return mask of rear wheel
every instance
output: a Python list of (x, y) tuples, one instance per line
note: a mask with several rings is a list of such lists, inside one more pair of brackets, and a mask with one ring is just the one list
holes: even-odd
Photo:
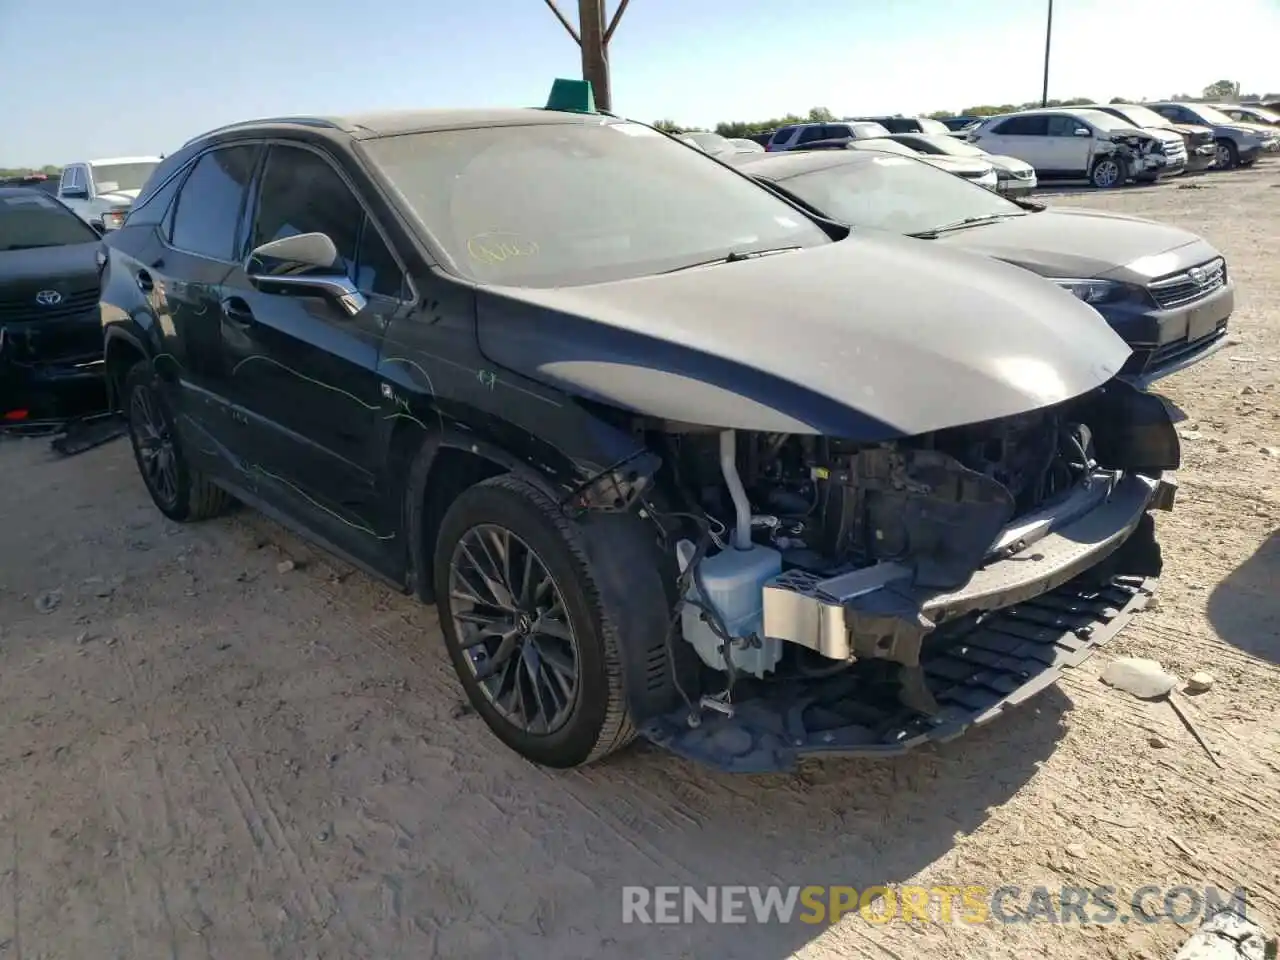
[(1101, 157), (1095, 163), (1091, 172), (1090, 179), (1093, 186), (1102, 189), (1109, 189), (1122, 185), (1124, 181), (1124, 167), (1119, 159), (1112, 157)]
[(1235, 169), (1239, 164), (1239, 156), (1237, 147), (1231, 140), (1224, 138), (1216, 140), (1215, 165), (1220, 169)]
[(136, 462), (148, 491), (157, 507), (164, 515), (177, 522), (192, 522), (210, 518), (224, 512), (232, 501), (228, 494), (215, 486), (189, 465), (178, 438), (169, 406), (159, 389), (151, 364), (144, 361), (134, 365), (125, 376), (123, 405)]
[(536, 763), (554, 767), (571, 767), (598, 760), (629, 742), (634, 736), (623, 688), (618, 636), (607, 592), (596, 581), (584, 545), (574, 525), (543, 491), (508, 474), (484, 481), (462, 493), (444, 516), (435, 548), (435, 589), (446, 645), (468, 699), (496, 735), (511, 748)]

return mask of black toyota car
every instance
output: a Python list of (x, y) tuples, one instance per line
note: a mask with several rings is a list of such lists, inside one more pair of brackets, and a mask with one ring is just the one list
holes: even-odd
[(908, 157), (870, 151), (837, 150), (811, 154), (793, 153), (726, 157), (726, 162), (817, 211), (858, 228), (882, 229), (993, 257), (1026, 268), (1069, 291), (1098, 310), (1133, 350), (1122, 371), (1124, 377), (1142, 388), (1209, 357), (1227, 344), (1227, 328), (1234, 305), (1234, 285), (1222, 254), (1201, 237), (1178, 227), (1120, 214), (1009, 200)]
[(99, 263), (103, 255), (99, 235), (59, 201), (40, 190), (23, 187), (0, 187), (0, 425), (12, 428), (46, 425), (105, 408), (103, 336), (99, 310)]
[(163, 161), (108, 245), (102, 300), (110, 384), (127, 418), (139, 472), (157, 508), (176, 522), (211, 518), (238, 498), (438, 609), (448, 653), (474, 709), (507, 745), (538, 763), (567, 767), (597, 760), (639, 736), (734, 771), (781, 768), (808, 753), (889, 753), (958, 734), (1030, 696), (1109, 638), (1145, 600), (1150, 585), (1132, 565), (1152, 527), (1147, 511), (1170, 507), (1179, 443), (1163, 403), (1116, 378), (1130, 350), (1082, 300), (1022, 269), (961, 251), (881, 233), (866, 237), (804, 211), (699, 150), (644, 125), (582, 110), (434, 110), (233, 124), (197, 138)]

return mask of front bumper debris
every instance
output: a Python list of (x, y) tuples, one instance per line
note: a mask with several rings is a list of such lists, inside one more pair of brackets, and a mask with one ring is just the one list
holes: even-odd
[[(1077, 666), (1110, 641), (1147, 605), (1155, 586), (1154, 577), (1115, 575), (1096, 580), (1091, 571), (1052, 591), (995, 613), (945, 624), (930, 637), (920, 663), (924, 680), (941, 710), (930, 716), (902, 704), (896, 684), (884, 682), (876, 662), (865, 662), (826, 680), (792, 680), (756, 684), (757, 695), (735, 701), (732, 714), (708, 712), (697, 727), (689, 727), (687, 710), (677, 710), (646, 723), (640, 731), (647, 739), (688, 759), (736, 773), (786, 772), (805, 756), (895, 756), (929, 743), (944, 743), (991, 722), (1056, 683), (1067, 669)], [(1159, 553), (1152, 537), (1148, 546)]]
[(800, 645), (833, 660), (884, 659), (908, 666), (918, 665), (929, 635), (941, 624), (967, 614), (999, 609), (1031, 599), (1068, 581), (1105, 559), (1128, 539), (1152, 505), (1163, 497), (1166, 481), (1128, 473), (1111, 488), (1100, 479), (1081, 493), (1086, 499), (1082, 511), (1055, 526), (1052, 512), (1034, 522), (1028, 517), (1000, 534), (1008, 544), (997, 558), (980, 567), (959, 588), (943, 590), (921, 587), (911, 567), (886, 562), (826, 579), (799, 569), (789, 570), (763, 587), (763, 629), (766, 636)]

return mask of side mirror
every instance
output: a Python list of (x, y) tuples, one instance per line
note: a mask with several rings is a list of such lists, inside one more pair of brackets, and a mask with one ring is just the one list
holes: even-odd
[(1073, 135), (1077, 137), (1088, 137), (1092, 136), (1092, 131), (1086, 127), (1081, 126), (1074, 128)]
[(348, 317), (354, 317), (367, 307), (367, 301), (339, 265), (338, 251), (331, 238), (322, 233), (307, 233), (284, 238), (261, 245), (248, 254), (244, 266), (248, 281), (261, 292), (285, 295), (320, 296), (332, 300)]
[(62, 189), (61, 196), (65, 199), (78, 199), (82, 200), (88, 198), (87, 188), (83, 187), (71, 187)]

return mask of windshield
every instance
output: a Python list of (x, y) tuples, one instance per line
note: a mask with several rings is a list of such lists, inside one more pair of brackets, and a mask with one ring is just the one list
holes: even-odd
[(139, 163), (122, 163), (92, 164), (94, 182), (97, 192), (113, 192), (123, 190), (140, 190), (159, 163), (153, 162), (143, 162)]
[(571, 123), (550, 123), (417, 133), (370, 140), (363, 145), (458, 271), (480, 282), (533, 287), (550, 287), (640, 277), (738, 253), (830, 243), (830, 237), (791, 205), (704, 154), (687, 149), (642, 124), (593, 120)]
[(1209, 124), (1222, 124), (1229, 125), (1235, 122), (1228, 116), (1215, 108), (1202, 104), (1197, 104), (1186, 107), (1189, 111), (1204, 121)]
[(1086, 121), (1102, 131), (1109, 131), (1123, 130), (1136, 126), (1132, 121), (1122, 119), (1098, 110), (1082, 110), (1075, 116), (1082, 120)]
[(1160, 128), (1167, 127), (1169, 120), (1149, 108), (1135, 105), (1114, 108), (1131, 124), (1140, 127), (1155, 127)]
[(0, 197), (0, 251), (60, 246), (98, 241), (98, 235), (79, 218), (50, 197), (33, 192), (29, 194)]
[(710, 132), (692, 132), (683, 135), (685, 139), (691, 140), (708, 152), (729, 149), (733, 146), (723, 136)]
[(902, 157), (877, 157), (869, 161), (840, 164), (779, 181), (779, 186), (819, 210), (844, 223), (904, 233), (918, 233), (973, 217), (1000, 215), (1023, 215), (1022, 209), (989, 190), (922, 162)]
[(945, 124), (940, 121), (930, 118), (922, 117), (918, 119), (922, 132), (930, 134), (948, 135), (949, 129)]

